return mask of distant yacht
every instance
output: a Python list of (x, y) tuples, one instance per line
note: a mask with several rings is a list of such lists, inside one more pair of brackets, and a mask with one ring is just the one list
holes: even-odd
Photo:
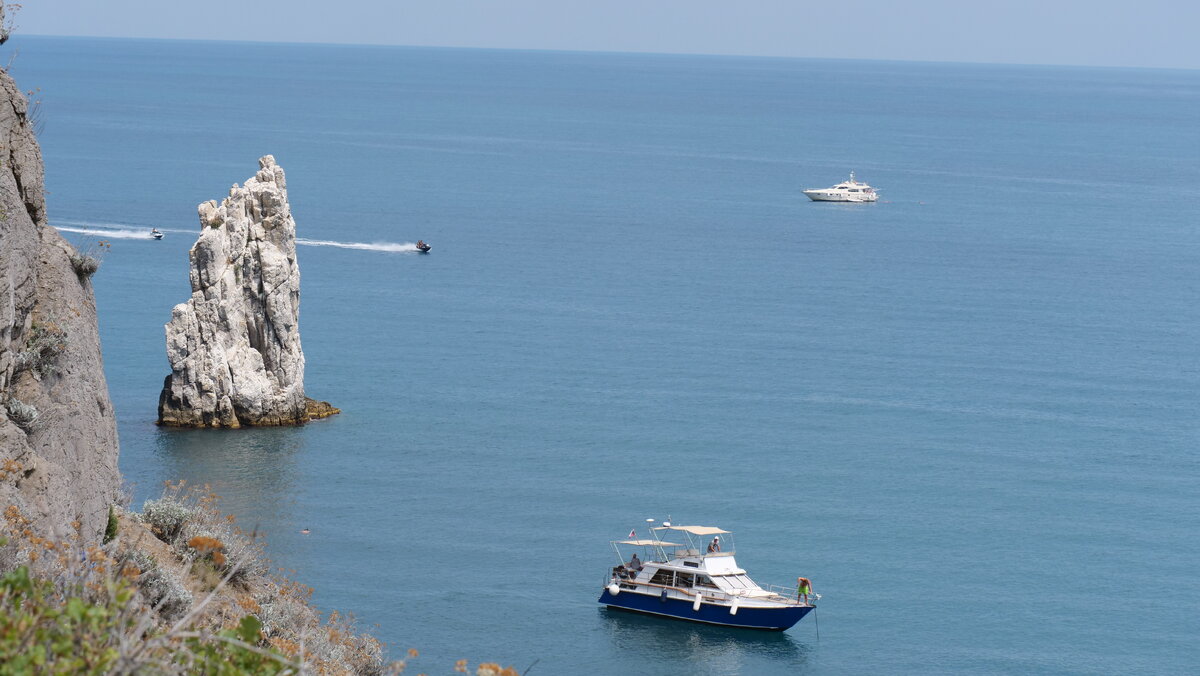
[(856, 181), (852, 171), (849, 180), (838, 184), (830, 188), (805, 190), (802, 192), (814, 201), (853, 202), (872, 202), (878, 200), (878, 195), (873, 188), (866, 184)]

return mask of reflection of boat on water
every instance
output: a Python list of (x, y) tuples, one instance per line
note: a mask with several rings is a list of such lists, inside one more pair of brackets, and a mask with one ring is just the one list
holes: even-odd
[(802, 632), (766, 631), (709, 625), (689, 622), (671, 622), (651, 615), (601, 607), (601, 627), (623, 657), (636, 663), (642, 660), (678, 660), (696, 663), (709, 663), (714, 660), (745, 665), (742, 673), (752, 673), (751, 666), (755, 661), (766, 660), (765, 664), (785, 663), (794, 668), (807, 659), (810, 647), (795, 636)]
[(416, 246), (419, 253), (429, 253), (431, 246), (422, 240), (418, 240)]
[(152, 228), (151, 235), (155, 240), (161, 240), (164, 236), (162, 232), (158, 231), (156, 228)]
[(869, 185), (856, 181), (852, 171), (849, 180), (838, 184), (830, 188), (803, 190), (804, 194), (814, 201), (853, 202), (875, 202), (878, 198), (878, 193)]
[[(620, 563), (608, 575), (599, 602), (607, 607), (716, 625), (778, 631), (787, 630), (814, 609), (815, 593), (800, 599), (794, 588), (771, 586), (765, 588), (752, 581), (735, 561), (732, 534), (719, 528), (700, 526), (673, 526), (665, 522), (661, 527), (651, 529), (653, 533), (667, 531), (672, 535), (682, 535), (687, 541), (687, 545), (663, 541), (657, 538), (614, 541), (612, 545)], [(627, 564), (621, 548), (635, 548), (633, 556)], [(648, 560), (643, 562), (635, 556), (637, 548), (645, 551)], [(714, 536), (706, 547), (697, 544), (697, 540), (706, 541), (708, 536)]]

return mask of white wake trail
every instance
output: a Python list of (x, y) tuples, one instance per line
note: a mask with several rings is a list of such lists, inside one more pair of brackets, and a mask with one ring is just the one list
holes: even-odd
[[(132, 227), (120, 224), (102, 223), (93, 223), (82, 221), (58, 221), (54, 226), (60, 231), (88, 235), (103, 239), (152, 239), (149, 229)], [(400, 253), (417, 251), (416, 243), (371, 242), (346, 242), (297, 238), (296, 244), (306, 246), (320, 246), (369, 251)], [(198, 231), (172, 228), (159, 228), (160, 232), (189, 234), (195, 236)]]
[(58, 231), (66, 232), (84, 234), (104, 239), (153, 239), (150, 231), (146, 229), (110, 228), (87, 228), (62, 225), (53, 225)]
[(296, 238), (296, 244), (310, 246), (322, 246), (361, 250), (387, 252), (417, 252), (416, 243), (401, 243), (379, 242), (372, 243), (344, 242)]
[[(86, 234), (105, 239), (152, 239), (149, 227), (138, 227), (122, 225), (122, 223), (91, 223), (84, 221), (56, 221), (49, 224), (60, 232)], [(158, 232), (167, 233), (196, 233), (177, 228), (158, 228)]]

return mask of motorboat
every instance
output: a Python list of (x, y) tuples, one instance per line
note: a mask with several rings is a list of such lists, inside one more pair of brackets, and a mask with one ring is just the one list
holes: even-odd
[(850, 179), (829, 188), (804, 190), (804, 194), (814, 201), (851, 202), (875, 202), (878, 198), (878, 193), (869, 185), (855, 180), (854, 172), (850, 172)]
[(159, 232), (156, 228), (152, 228), (151, 235), (153, 239), (158, 240), (162, 240), (164, 235), (160, 230)]
[[(665, 521), (661, 527), (651, 527), (651, 539), (637, 539), (633, 531), (628, 539), (611, 542), (619, 563), (606, 572), (599, 602), (609, 608), (722, 626), (779, 631), (788, 630), (814, 609), (819, 597), (807, 587), (801, 595), (799, 587), (761, 586), (750, 579), (736, 561), (732, 533), (716, 527), (700, 526), (676, 526)], [(682, 543), (663, 541), (664, 536), (686, 540)], [(633, 557), (625, 556), (630, 549)], [(637, 556), (641, 551), (646, 560)]]
[(424, 254), (429, 253), (431, 246), (423, 241), (424, 240), (419, 240), (416, 245), (418, 252)]

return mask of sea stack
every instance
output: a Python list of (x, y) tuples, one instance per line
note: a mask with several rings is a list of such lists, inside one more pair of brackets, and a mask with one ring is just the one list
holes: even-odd
[(300, 275), (295, 252), (295, 224), (288, 204), (285, 173), (269, 154), (259, 159), (259, 171), (241, 187), (235, 184), (220, 205), (212, 200), (198, 205), (201, 234), (189, 253), (192, 297), (174, 308), (165, 329), (168, 360), (172, 371), (165, 380), (158, 407), (158, 424), (185, 427), (226, 427), (292, 425), (339, 412), (330, 405), (306, 400), (303, 381), (305, 361), (299, 334)]

